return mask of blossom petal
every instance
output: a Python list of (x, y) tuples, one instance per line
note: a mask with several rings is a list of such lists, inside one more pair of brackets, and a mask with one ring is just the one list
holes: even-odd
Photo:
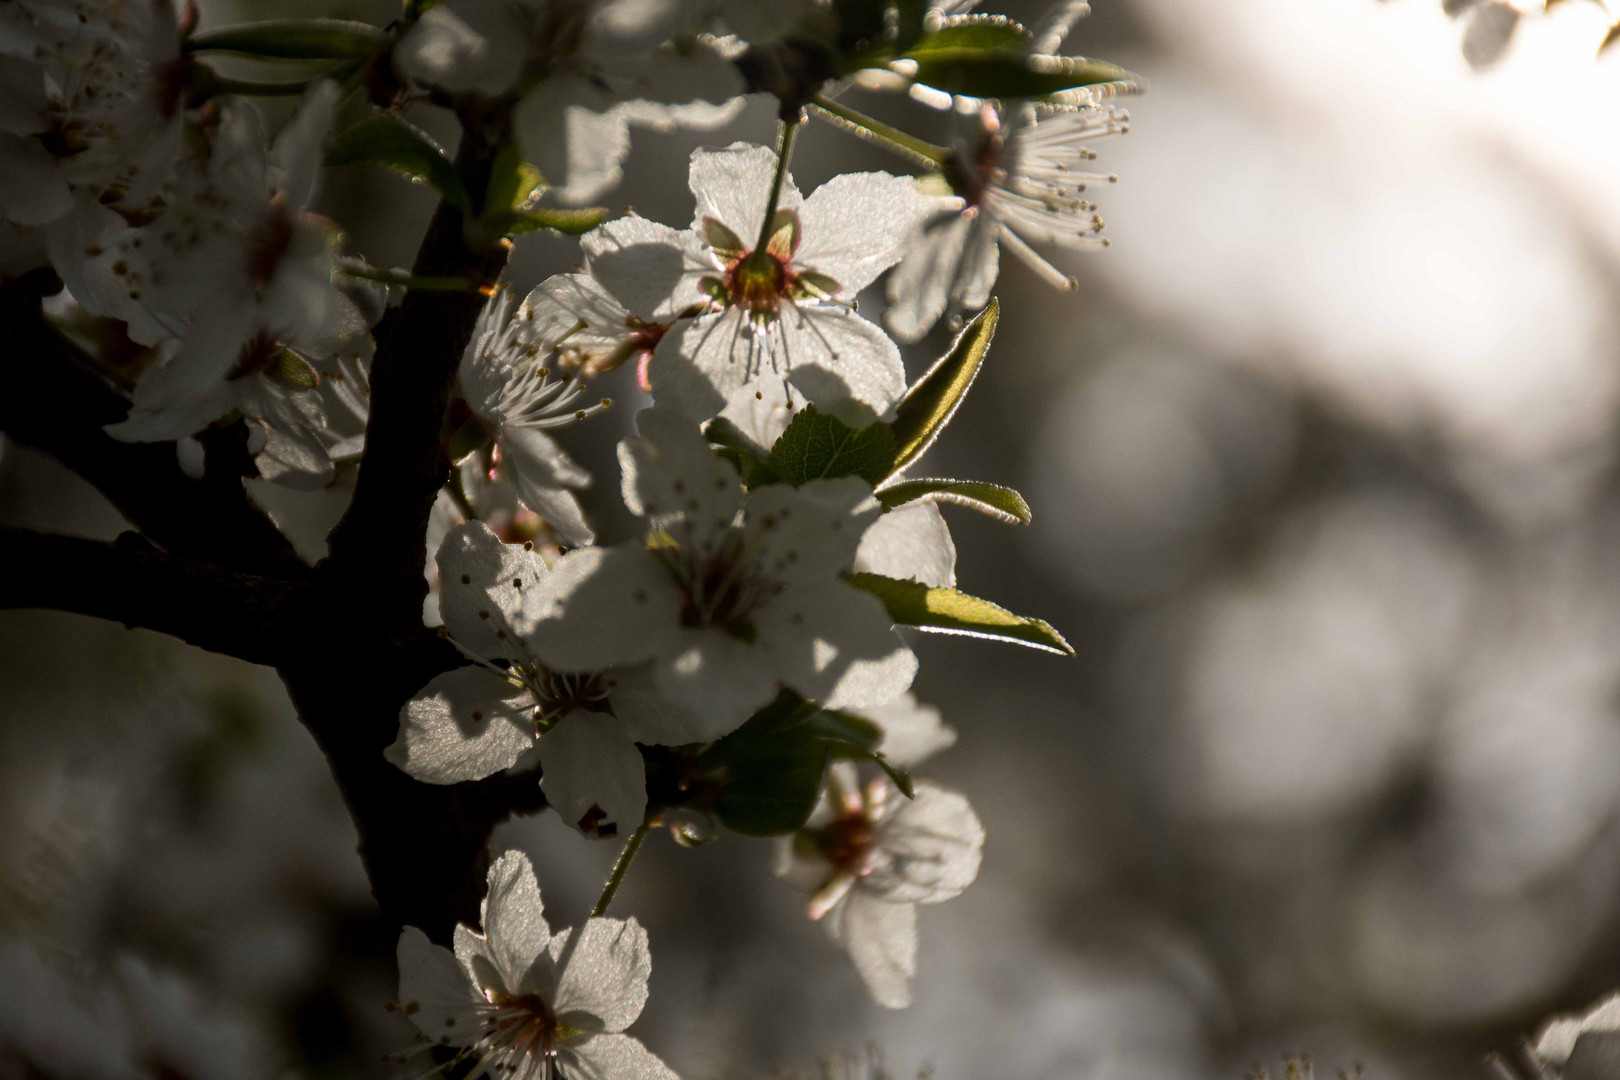
[(819, 585), (790, 587), (760, 607), (754, 621), (761, 644), (772, 652), (777, 672), (785, 683), (806, 697), (823, 701), (830, 708), (859, 707), (889, 702), (909, 687), (918, 667), (916, 657), (892, 629), (892, 623), (880, 600), (835, 579)]
[(524, 504), (541, 516), (568, 546), (582, 546), (594, 542), (594, 533), (585, 520), (577, 499), (569, 489), (587, 484), (591, 478), (555, 441), (541, 431), (529, 428), (508, 429), (500, 443), (506, 453), (505, 461)]
[[(691, 155), (689, 184), (697, 204), (693, 230), (701, 235), (703, 218), (710, 217), (718, 219), (752, 247), (762, 230), (765, 212), (775, 175), (777, 157), (773, 149), (744, 142), (736, 142), (722, 149), (697, 149)], [(778, 204), (778, 210), (798, 208), (804, 200), (790, 178), (785, 178)]]
[(904, 580), (909, 579), (936, 587), (955, 587), (956, 551), (947, 526), (936, 503), (928, 501), (919, 501), (897, 507), (882, 515), (863, 534), (854, 558), (854, 571), (864, 573), (873, 573)]
[(561, 1048), (558, 1056), (566, 1062), (563, 1072), (570, 1080), (678, 1080), (677, 1074), (633, 1037), (620, 1034), (594, 1035)]
[(682, 601), (670, 575), (640, 543), (603, 547), (585, 547), (569, 553), (555, 565), (542, 591), (531, 597), (532, 645), (554, 670), (588, 672), (650, 659), (667, 647), (677, 632)]
[(613, 685), (610, 701), (614, 713), (624, 725), (625, 731), (635, 742), (653, 745), (680, 745), (712, 741), (726, 732), (718, 730), (707, 714), (689, 710), (666, 698), (658, 691), (652, 665), (642, 664), (613, 669)]
[(915, 904), (889, 903), (871, 896), (856, 888), (830, 912), (824, 921), (831, 937), (845, 948), (875, 1002), (887, 1008), (906, 1008), (912, 1001), (912, 983), (916, 969), (917, 936)]
[(914, 800), (898, 800), (892, 813), (879, 823), (875, 866), (858, 887), (886, 900), (911, 903), (938, 903), (958, 895), (978, 876), (985, 829), (965, 797), (960, 793), (928, 781), (916, 782)]
[(582, 929), (567, 931), (551, 944), (551, 956), (561, 972), (552, 1005), (560, 1022), (590, 1032), (621, 1032), (641, 1014), (647, 999), (651, 962), (646, 931), (636, 919), (588, 918)]
[(431, 1040), (463, 1047), (474, 1041), (479, 1033), (478, 1006), (482, 999), (453, 954), (447, 949), (432, 943), (419, 928), (408, 926), (403, 929), (397, 948), (397, 964), (400, 974), (400, 1002), (413, 1024)]
[(643, 822), (646, 809), (646, 779), (643, 758), (621, 721), (607, 714), (576, 710), (561, 719), (541, 736), (538, 748), (542, 771), (541, 788), (563, 821), (594, 837), (626, 836)]
[(946, 208), (940, 209), (917, 226), (904, 245), (902, 257), (886, 285), (888, 306), (884, 313), (885, 326), (903, 343), (919, 340), (946, 311), (955, 292), (966, 248), (974, 231), (975, 217), (962, 212), (960, 200), (950, 199)]
[(491, 867), (488, 877), (488, 891), (481, 908), (489, 959), (493, 962), (509, 993), (518, 994), (529, 992), (532, 968), (539, 966), (542, 971), (550, 972), (549, 946), (553, 938), (544, 916), (538, 884), (527, 856), (512, 849), (502, 854)]
[(804, 239), (793, 264), (833, 277), (841, 286), (840, 297), (851, 299), (902, 257), (902, 243), (933, 206), (933, 201), (918, 192), (914, 179), (881, 172), (842, 174), (815, 189), (799, 210)]
[(811, 403), (858, 427), (887, 412), (905, 393), (905, 374), (897, 346), (881, 329), (859, 315), (837, 304), (785, 308), (776, 325), (780, 336), (778, 351), (786, 377)]
[(637, 434), (622, 441), (619, 448), (624, 500), (633, 513), (653, 519), (658, 526), (670, 530), (682, 547), (706, 549), (724, 538), (744, 500), (740, 479), (734, 466), (714, 453), (696, 423), (672, 408), (657, 406), (642, 411), (636, 418)]
[(695, 420), (705, 420), (721, 412), (730, 397), (756, 377), (773, 375), (769, 346), (763, 335), (750, 325), (745, 311), (736, 307), (676, 323), (658, 342), (647, 370), (655, 402), (675, 408)]
[(438, 551), (441, 615), (450, 634), (462, 648), (484, 659), (519, 657), (527, 648), (523, 640), (534, 627), (525, 607), (525, 597), (550, 575), (541, 556), (518, 545), (503, 544), (485, 524), (475, 521), (452, 528)]
[(887, 704), (858, 710), (859, 715), (879, 726), (884, 734), (878, 749), (890, 762), (902, 768), (911, 768), (957, 743), (957, 731), (943, 723), (939, 708), (921, 703), (909, 691)]
[(797, 488), (779, 484), (758, 488), (748, 494), (745, 522), (749, 531), (749, 547), (757, 552), (758, 563), (778, 582), (820, 585), (850, 569), (864, 534), (882, 519), (881, 507), (872, 494), (871, 484), (857, 477), (812, 480)]
[(580, 241), (588, 272), (631, 312), (645, 321), (667, 322), (705, 299), (697, 284), (702, 276), (718, 271), (697, 236), (632, 214), (606, 223), (585, 234)]
[(538, 167), (558, 199), (574, 206), (595, 198), (617, 184), (622, 174), (620, 166), (630, 147), (628, 120), (624, 108), (609, 95), (583, 78), (558, 74), (539, 83), (513, 110), (513, 124), (526, 159)]
[(429, 8), (392, 51), (395, 64), (408, 75), (453, 92), (475, 91), (494, 96), (509, 89), (521, 70), (526, 57), (529, 32), (517, 16), (519, 7), (499, 0), (454, 0)]
[(323, 144), (332, 125), (333, 113), (339, 94), (338, 84), (330, 79), (321, 79), (311, 86), (291, 121), (278, 133), (270, 155), (271, 164), (280, 172), (280, 184), (289, 208), (300, 212), (309, 204), (323, 161)]
[(413, 777), (429, 783), (446, 784), (481, 779), (511, 766), (535, 743), (537, 702), (532, 692), (483, 667), (467, 666), (438, 675), (402, 709), (399, 736), (384, 752), (386, 759)]
[(717, 629), (682, 630), (680, 647), (665, 651), (666, 660), (656, 670), (657, 685), (661, 694), (703, 717), (706, 729), (716, 736), (728, 733), (776, 696), (778, 688), (775, 659), (759, 645), (746, 643)]

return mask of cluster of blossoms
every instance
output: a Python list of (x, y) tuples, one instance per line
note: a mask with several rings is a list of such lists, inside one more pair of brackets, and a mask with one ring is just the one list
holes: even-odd
[[(942, 502), (1027, 522), (1022, 498), (991, 483), (904, 477), (950, 419), (981, 365), (997, 319), (991, 296), (1003, 247), (1056, 286), (1075, 287), (1038, 249), (1100, 246), (1090, 140), (1125, 130), (1125, 115), (1104, 100), (1128, 83), (1119, 68), (1052, 54), (1083, 5), (1065, 3), (1038, 29), (936, 3), (917, 21), (893, 3), (643, 3), (636, 0), (459, 0), (414, 4), (387, 30), (326, 21), (263, 38), (272, 57), (329, 34), (309, 58), (360, 57), (307, 82), (295, 113), (272, 141), (250, 93), (196, 59), (211, 47), (254, 53), (252, 26), (210, 36), (163, 0), (16, 0), (0, 7), (0, 44), (27, 86), (8, 102), (0, 178), (7, 278), (49, 265), (84, 315), (119, 327), (135, 360), (129, 416), (108, 429), (121, 440), (173, 441), (190, 472), (200, 469), (198, 431), (242, 422), (261, 477), (297, 486), (328, 486), (363, 449), (373, 338), (391, 289), (481, 290), (488, 298), (463, 353), (443, 445), (454, 467), (429, 527), (430, 618), (468, 662), (431, 678), (405, 706), (387, 760), (423, 783), (446, 785), (535, 770), (548, 804), (587, 837), (629, 837), (622, 868), (652, 826), (694, 843), (722, 828), (779, 838), (778, 876), (798, 887), (882, 1006), (908, 1005), (917, 965), (917, 906), (951, 899), (977, 877), (985, 830), (964, 795), (908, 773), (956, 737), (910, 690), (918, 665), (906, 628), (975, 634), (1067, 652), (1054, 630), (961, 592)], [(645, 1003), (650, 958), (639, 924), (595, 916), (576, 932), (551, 935), (528, 861), (508, 853), (491, 870), (481, 933), (459, 927), (452, 954), (409, 927), (399, 944), (403, 1008), (432, 1046), (449, 1045), (480, 1074), (662, 1077), (670, 1070), (623, 1032)], [(520, 301), (497, 281), (421, 279), (345, 256), (339, 227), (311, 212), (323, 153), (406, 170), (461, 208), (466, 242), (492, 247), (534, 227), (581, 231), (579, 268), (546, 280)], [(697, 208), (686, 227), (577, 209), (619, 181), (633, 128), (716, 130), (761, 91), (776, 95), (783, 120), (774, 147), (741, 142), (694, 151), (687, 179)], [(651, 400), (618, 448), (622, 497), (640, 533), (602, 543), (575, 494), (593, 480), (556, 434), (608, 407), (595, 382), (623, 368)], [(802, 195), (789, 164), (805, 110), (888, 146), (926, 175), (846, 174)], [(924, 144), (835, 101), (845, 76), (951, 112), (952, 146)], [(452, 108), (472, 139), (496, 149), (493, 172), (465, 173), (398, 113), (413, 106)], [(975, 315), (938, 363), (909, 381), (900, 346)], [(858, 298), (888, 272), (881, 324), (857, 310)], [(350, 127), (337, 121), (362, 86), (379, 109)]]

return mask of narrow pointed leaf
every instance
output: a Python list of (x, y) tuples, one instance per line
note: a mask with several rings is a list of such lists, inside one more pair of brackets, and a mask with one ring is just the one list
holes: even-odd
[(964, 328), (948, 352), (911, 386), (896, 408), (896, 417), (888, 426), (894, 437), (895, 449), (884, 475), (892, 475), (906, 468), (926, 451), (953, 417), (977, 375), (994, 334), (999, 316), (999, 300), (992, 298), (990, 304)]
[(938, 29), (926, 34), (906, 51), (906, 55), (916, 56), (956, 49), (994, 49), (1027, 51), (1034, 38), (1029, 31), (1016, 21), (1000, 15), (975, 14), (955, 17)]
[(984, 637), (1013, 642), (1056, 653), (1074, 655), (1074, 650), (1053, 627), (1041, 620), (1017, 616), (993, 603), (949, 588), (940, 588), (878, 575), (857, 573), (848, 576), (850, 583), (879, 597), (896, 623), (928, 631)]
[(526, 210), (516, 209), (490, 215), (487, 222), (492, 232), (511, 236), (548, 228), (567, 235), (579, 235), (597, 226), (608, 215), (605, 207), (591, 207), (578, 209), (538, 208)]
[(363, 22), (329, 18), (288, 18), (225, 26), (191, 35), (184, 45), (190, 51), (220, 51), (267, 58), (297, 60), (370, 58), (387, 46), (388, 36), (382, 28)]
[(775, 472), (789, 483), (800, 485), (814, 479), (859, 476), (875, 484), (886, 475), (894, 453), (894, 437), (886, 425), (875, 423), (863, 428), (852, 428), (836, 418), (807, 405), (792, 420), (772, 448), (769, 462)]
[(894, 63), (891, 69), (913, 81), (954, 95), (993, 99), (1040, 98), (1074, 89), (1102, 84), (1135, 86), (1140, 80), (1129, 71), (1111, 63), (1086, 58), (1031, 54), (1012, 48), (945, 47), (921, 52), (914, 49), (912, 55)]
[(381, 112), (362, 120), (336, 136), (327, 147), (325, 162), (330, 166), (361, 164), (384, 167), (418, 182), (429, 183), (454, 205), (464, 210), (471, 209), (469, 196), (450, 158), (430, 136), (393, 113)]
[(919, 479), (899, 482), (877, 491), (876, 496), (885, 507), (891, 508), (922, 499), (952, 503), (968, 507), (1010, 524), (1029, 524), (1032, 518), (1030, 509), (1021, 495), (1013, 489), (992, 483), (947, 479)]
[(483, 211), (487, 217), (525, 208), (543, 184), (543, 177), (538, 168), (525, 161), (514, 143), (508, 143), (498, 153), (492, 165), (484, 196)]

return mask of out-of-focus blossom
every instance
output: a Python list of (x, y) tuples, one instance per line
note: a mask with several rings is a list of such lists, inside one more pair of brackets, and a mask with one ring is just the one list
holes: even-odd
[(512, 120), (521, 148), (563, 202), (578, 203), (595, 198), (619, 182), (632, 124), (666, 131), (678, 127), (708, 129), (728, 122), (742, 106), (740, 76), (719, 50), (701, 37), (686, 36), (695, 26), (690, 4), (619, 0), (598, 4), (570, 0), (452, 0), (429, 9), (405, 35), (394, 55), (404, 73), (450, 92), (518, 96)]
[(955, 150), (943, 174), (954, 194), (938, 199), (934, 210), (907, 240), (902, 258), (887, 284), (890, 305), (885, 314), (886, 325), (901, 341), (916, 341), (945, 313), (983, 308), (998, 277), (999, 248), (1004, 246), (1049, 283), (1066, 290), (1077, 288), (1077, 281), (1056, 268), (1031, 245), (1077, 249), (1107, 244), (1097, 206), (1085, 197), (1090, 183), (1113, 183), (1118, 177), (1090, 170), (1097, 156), (1088, 144), (1091, 140), (1128, 131), (1128, 114), (1110, 105), (1052, 112), (1019, 105), (1005, 120), (999, 106), (984, 105), (976, 131)]
[(876, 1003), (894, 1009), (910, 1005), (917, 950), (916, 905), (942, 902), (958, 895), (977, 877), (984, 836), (983, 826), (963, 795), (926, 780), (915, 783), (915, 799), (905, 799), (886, 776), (874, 779), (862, 789), (853, 764), (839, 761), (829, 771), (826, 794), (804, 829), (779, 841), (775, 872), (780, 879), (814, 893), (809, 906), (810, 918), (823, 920), (831, 937), (846, 949)]

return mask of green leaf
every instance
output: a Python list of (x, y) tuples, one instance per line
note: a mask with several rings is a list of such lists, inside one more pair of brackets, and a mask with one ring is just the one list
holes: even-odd
[(515, 143), (509, 141), (496, 155), (485, 191), (482, 211), (487, 220), (514, 210), (523, 210), (543, 183), (543, 176), (537, 168), (523, 159)]
[(884, 477), (894, 454), (894, 437), (886, 425), (875, 423), (863, 428), (851, 428), (835, 417), (820, 412), (808, 404), (791, 421), (771, 450), (770, 463), (780, 477), (797, 486), (814, 479), (859, 476), (875, 483)]
[(383, 29), (364, 22), (327, 18), (290, 18), (226, 26), (194, 34), (184, 44), (189, 51), (221, 51), (268, 58), (300, 60), (370, 58), (388, 46), (388, 35)]
[(990, 304), (964, 328), (948, 352), (911, 386), (896, 408), (896, 418), (888, 426), (894, 437), (894, 454), (882, 476), (892, 475), (907, 467), (930, 447), (955, 414), (981, 367), (999, 318), (999, 301), (993, 297)]
[(921, 499), (947, 502), (968, 507), (1010, 524), (1029, 524), (1032, 518), (1031, 511), (1022, 496), (1013, 489), (992, 483), (944, 479), (919, 479), (899, 482), (877, 491), (876, 496), (885, 507), (892, 508)]
[(896, 17), (896, 36), (893, 46), (896, 50), (903, 53), (922, 37), (927, 9), (927, 0), (897, 0), (894, 6)]
[(764, 452), (728, 418), (716, 417), (708, 422), (704, 432), (710, 443), (718, 447), (717, 453), (733, 463), (747, 488), (752, 488), (780, 481)]
[(721, 822), (733, 831), (753, 837), (789, 834), (803, 825), (816, 805), (830, 747), (807, 722), (817, 713), (817, 706), (785, 690), (773, 702), (704, 753), (695, 764), (699, 770), (712, 770), (719, 778), (720, 790), (713, 807)]
[(1078, 88), (1106, 84), (1133, 86), (1140, 81), (1131, 72), (1105, 61), (1027, 53), (1015, 48), (942, 47), (921, 51), (914, 49), (912, 55), (892, 64), (893, 69), (917, 82), (954, 95), (998, 99), (1039, 98)]
[(579, 235), (597, 226), (607, 216), (608, 210), (602, 207), (572, 209), (554, 208), (516, 209), (499, 212), (486, 216), (486, 224), (491, 230), (501, 235), (511, 236), (542, 229), (549, 229), (569, 235)]
[(873, 574), (848, 575), (850, 583), (879, 597), (896, 623), (930, 631), (985, 637), (1017, 643), (1061, 654), (1073, 655), (1074, 651), (1060, 634), (1044, 621), (1018, 616), (990, 602), (953, 589), (932, 587), (912, 581), (904, 581)]
[(336, 136), (327, 147), (325, 163), (330, 166), (361, 164), (379, 166), (399, 173), (416, 182), (429, 183), (453, 204), (465, 211), (471, 208), (469, 196), (450, 158), (432, 138), (394, 113), (380, 112), (360, 121)]
[(925, 35), (906, 51), (906, 55), (915, 56), (952, 50), (969, 49), (977, 50), (998, 49), (1027, 52), (1033, 38), (1030, 32), (1018, 22), (1001, 15), (979, 14), (960, 16), (952, 19), (938, 29)]

